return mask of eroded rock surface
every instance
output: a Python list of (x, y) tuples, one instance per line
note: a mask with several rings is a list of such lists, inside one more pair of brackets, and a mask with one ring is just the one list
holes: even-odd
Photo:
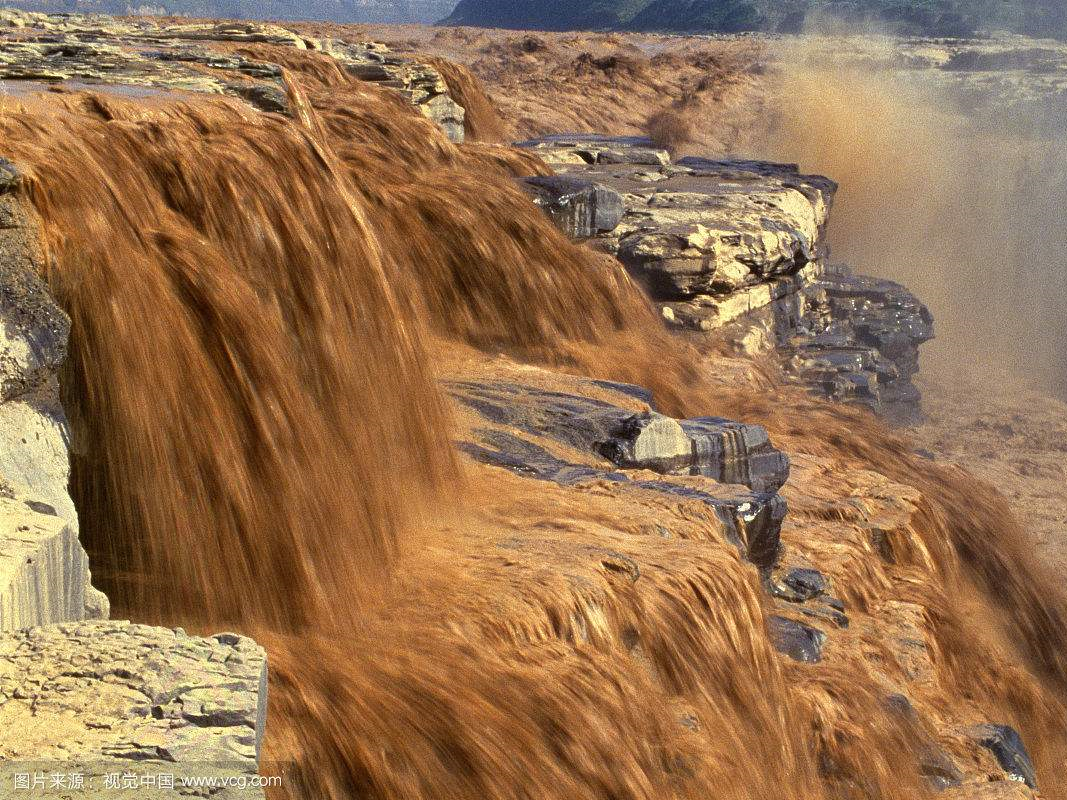
[(581, 177), (565, 175), (526, 177), (521, 183), (535, 203), (542, 208), (559, 228), (573, 238), (582, 239), (614, 230), (621, 221), (625, 210), (623, 199), (615, 190)]
[(400, 93), (422, 114), (439, 125), (453, 141), (463, 141), (465, 110), (451, 98), (443, 77), (432, 65), (392, 53), (379, 43), (351, 43), (328, 39), (308, 38), (277, 24), (241, 21), (164, 23), (143, 18), (118, 18), (99, 15), (52, 15), (0, 10), (0, 81), (9, 93), (18, 93), (61, 83), (71, 88), (94, 88), (134, 97), (145, 97), (162, 92), (189, 91), (236, 96), (267, 112), (291, 113), (278, 64), (256, 60), (236, 52), (240, 45), (268, 44), (296, 49), (321, 51), (336, 59), (349, 74)]
[[(837, 185), (826, 177), (799, 173), (796, 165), (734, 159), (684, 158), (675, 163), (647, 139), (561, 134), (519, 143), (537, 152), (561, 174), (555, 179), (613, 190), (622, 196), (625, 212), (612, 231), (599, 230), (599, 239), (646, 287), (669, 325), (679, 330), (724, 336), (748, 352), (778, 348), (790, 373), (811, 388), (833, 399), (866, 405), (895, 422), (910, 423), (919, 419), (919, 394), (910, 381), (918, 370), (918, 347), (933, 336), (932, 319), (923, 304), (898, 284), (852, 273), (846, 266), (828, 264), (824, 235)], [(547, 201), (538, 201), (562, 230), (577, 239), (595, 233), (586, 209), (581, 225)]]
[[(476, 440), (460, 442), (458, 447), (474, 459), (533, 478), (569, 485), (599, 481), (618, 483), (624, 491), (652, 491), (710, 506), (722, 525), (723, 534), (755, 565), (768, 569), (777, 557), (780, 527), (786, 513), (786, 504), (777, 491), (788, 479), (789, 459), (771, 444), (764, 428), (713, 418), (679, 421), (651, 410), (637, 412), (623, 403), (638, 396), (651, 398), (639, 387), (599, 382), (598, 390), (619, 393), (619, 405), (583, 395), (541, 390), (535, 386), (507, 383), (457, 382), (449, 385), (455, 400), (480, 414), (486, 424), (474, 429)], [(713, 480), (697, 481), (673, 481), (670, 477), (697, 476)]]
[(17, 167), (3, 161), (2, 179), (4, 194), (0, 194), (0, 631), (107, 615), (107, 599), (91, 587), (87, 557), (78, 540), (77, 516), (67, 490), (69, 474), (68, 449), (69, 429), (59, 398), (58, 374), (66, 355), (69, 320), (52, 298), (40, 276), (41, 262), (38, 220), (11, 192), (21, 180)]
[[(187, 636), (184, 632), (114, 621), (95, 621), (28, 629), (0, 636), (0, 760), (6, 761), (5, 772), (47, 764), (50, 772), (84, 770), (95, 777), (93, 797), (108, 797), (103, 782), (105, 773), (134, 769), (140, 775), (254, 775), (265, 726), (267, 665), (264, 651), (250, 639), (229, 633), (205, 638)], [(261, 792), (230, 790), (213, 797), (262, 796)]]
[(8, 631), (60, 621), (82, 619), (86, 614), (89, 573), (87, 557), (78, 539), (76, 526), (56, 515), (55, 510), (43, 503), (4, 498), (0, 497), (0, 631)]

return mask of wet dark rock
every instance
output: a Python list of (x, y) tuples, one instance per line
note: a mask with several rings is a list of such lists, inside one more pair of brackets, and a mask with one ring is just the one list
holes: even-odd
[(1037, 789), (1037, 780), (1035, 768), (1027, 750), (1017, 730), (1010, 726), (998, 724), (986, 724), (975, 727), (971, 732), (972, 737), (982, 746), (991, 751), (998, 763), (1010, 779), (1024, 783), (1031, 789)]
[(636, 488), (652, 490), (686, 499), (700, 501), (714, 509), (717, 517), (724, 524), (728, 540), (740, 549), (748, 561), (763, 569), (770, 569), (777, 560), (780, 549), (780, 538), (781, 526), (789, 509), (786, 502), (780, 495), (768, 493), (745, 493), (725, 498), (687, 486), (663, 481), (634, 481), (630, 485)]
[(919, 715), (908, 697), (900, 693), (892, 693), (885, 698), (885, 707), (903, 723), (917, 753), (919, 772), (933, 789), (940, 791), (960, 785), (965, 776), (949, 755), (930, 739), (923, 729)]
[(816, 569), (804, 568), (793, 568), (781, 578), (781, 582), (792, 591), (793, 595), (800, 602), (812, 599), (823, 594), (828, 587), (828, 582), (823, 574)]
[(488, 429), (476, 430), (481, 443), (459, 442), (456, 447), (479, 462), (506, 468), (515, 473), (536, 479), (549, 481), (563, 485), (572, 485), (589, 480), (603, 480), (622, 482), (630, 480), (624, 473), (602, 470), (582, 465), (569, 463), (554, 456), (541, 446), (504, 431)]
[(237, 72), (256, 78), (269, 79), (282, 79), (283, 71), (281, 67), (275, 64), (248, 59), (241, 56), (231, 56), (198, 49), (178, 49), (161, 51), (149, 54), (154, 58), (163, 61), (200, 64), (215, 69)]
[(624, 213), (623, 198), (615, 191), (607, 187), (579, 177), (564, 175), (525, 177), (520, 183), (537, 205), (541, 207), (559, 229), (572, 238), (583, 239), (614, 230), (620, 222)]
[(844, 612), (844, 604), (838, 599), (825, 594), (829, 587), (829, 582), (819, 570), (807, 567), (794, 567), (779, 575), (765, 574), (764, 579), (764, 587), (771, 596), (789, 605), (779, 604), (779, 608), (794, 614), (798, 613), (821, 624), (827, 624), (842, 629), (849, 628), (850, 620)]
[(633, 489), (658, 492), (708, 505), (722, 525), (726, 539), (739, 549), (749, 561), (761, 568), (770, 568), (776, 560), (780, 544), (780, 531), (787, 512), (785, 500), (776, 494), (758, 494), (743, 492), (727, 492), (717, 494), (665, 481), (631, 481), (626, 474), (567, 462), (554, 456), (544, 448), (505, 431), (482, 429), (477, 431), (479, 442), (458, 442), (458, 449), (479, 462), (497, 466), (531, 479), (550, 481), (561, 485), (572, 486), (593, 481), (606, 481), (623, 484)]
[(919, 757), (919, 772), (935, 790), (939, 791), (961, 785), (964, 776), (960, 769), (944, 751), (932, 744), (922, 748)]
[(645, 412), (625, 417), (609, 431), (609, 440), (599, 444), (597, 451), (620, 467), (636, 469), (648, 469), (658, 472), (669, 473), (687, 469), (693, 462), (693, 444), (677, 420), (654, 412)]
[(826, 633), (800, 622), (779, 616), (773, 616), (768, 621), (771, 638), (775, 649), (796, 661), (808, 663), (816, 663), (822, 660), (822, 649), (826, 639)]
[(619, 393), (639, 400), (648, 405), (651, 410), (656, 410), (653, 395), (651, 391), (643, 387), (631, 384), (600, 380), (591, 380), (592, 385)]
[[(448, 385), (454, 398), (497, 426), (475, 429), (476, 441), (457, 442), (457, 447), (471, 458), (531, 478), (570, 486), (595, 481), (607, 481), (624, 485), (626, 491), (652, 491), (707, 505), (722, 524), (723, 535), (760, 569), (770, 569), (778, 558), (781, 526), (788, 507), (776, 490), (786, 476), (780, 474), (773, 482), (761, 477), (758, 484), (775, 486), (770, 490), (744, 490), (731, 485), (709, 484), (707, 490), (667, 480), (635, 480), (614, 466), (683, 475), (702, 474), (694, 469), (694, 443), (681, 422), (654, 412), (637, 413), (600, 400), (510, 383), (455, 382)], [(604, 460), (598, 466), (576, 463), (557, 456), (536, 440), (546, 438)], [(776, 453), (762, 429), (747, 436), (749, 444)], [(740, 442), (745, 442), (744, 425), (717, 420)], [(619, 394), (633, 397), (638, 387), (620, 384)], [(736, 446), (730, 452), (741, 459), (744, 449)], [(702, 420), (699, 427), (706, 435), (710, 420)], [(751, 474), (735, 466), (730, 475)], [(597, 382), (598, 388), (612, 388), (613, 384)]]
[(899, 693), (891, 693), (885, 699), (886, 707), (892, 712), (912, 721), (917, 720), (917, 715), (913, 705), (910, 700), (906, 695)]
[(820, 598), (815, 603), (801, 607), (799, 613), (821, 623), (828, 623), (840, 629), (847, 629), (850, 625), (850, 619), (845, 613), (826, 602), (826, 598)]
[(932, 317), (927, 308), (902, 286), (890, 281), (854, 274), (845, 266), (825, 270), (803, 290), (806, 300), (806, 313), (798, 320), (793, 334), (781, 338), (781, 347), (791, 371), (802, 381), (832, 399), (863, 404), (898, 424), (911, 424), (921, 420), (919, 393), (911, 382), (919, 369), (919, 347), (934, 336)]
[(764, 428), (711, 417), (679, 421), (653, 414), (641, 414), (626, 418), (610, 432), (610, 439), (600, 445), (599, 452), (621, 467), (650, 469), (666, 473), (704, 475), (720, 482), (746, 485), (758, 492), (772, 492), (783, 486), (789, 475), (789, 457), (773, 447)]
[(290, 110), (288, 98), (283, 90), (279, 87), (271, 85), (252, 85), (248, 86), (236, 85), (232, 89), (237, 94), (262, 111), (284, 114), (288, 114)]
[[(705, 475), (722, 483), (741, 484), (758, 493), (773, 493), (786, 482), (789, 472), (789, 458), (773, 446), (764, 427), (710, 417), (679, 421), (655, 412), (637, 413), (596, 399), (511, 384), (466, 382), (450, 384), (455, 398), (491, 421), (536, 436), (545, 436), (577, 449), (601, 455), (622, 469), (646, 469), (667, 474)], [(627, 385), (620, 391), (630, 397), (647, 396), (640, 388)], [(612, 388), (612, 383), (590, 382), (602, 388)]]
[(22, 174), (17, 165), (5, 158), (0, 157), (0, 194), (4, 194), (15, 190), (22, 183)]
[(720, 482), (742, 484), (761, 492), (777, 491), (788, 479), (790, 465), (788, 456), (774, 447), (765, 428), (715, 417), (704, 417), (681, 421), (681, 426), (693, 443), (693, 461), (690, 473), (704, 475)]

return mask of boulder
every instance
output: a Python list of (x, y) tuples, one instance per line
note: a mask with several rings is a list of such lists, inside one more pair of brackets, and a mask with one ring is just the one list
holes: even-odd
[(677, 420), (652, 412), (644, 412), (625, 417), (611, 430), (609, 440), (599, 446), (600, 453), (620, 467), (639, 469), (648, 469), (658, 472), (671, 472), (688, 468), (693, 463), (693, 443)]
[[(654, 492), (709, 507), (721, 524), (722, 534), (748, 560), (762, 569), (770, 569), (778, 557), (781, 527), (788, 507), (777, 491), (788, 475), (788, 459), (771, 445), (764, 429), (715, 418), (679, 421), (653, 411), (635, 412), (622, 405), (630, 400), (650, 401), (647, 391), (624, 384), (575, 379), (574, 394), (513, 383), (454, 382), (449, 385), (454, 400), (481, 416), (486, 426), (474, 428), (475, 440), (456, 443), (460, 450), (479, 462), (501, 467), (528, 478), (572, 486), (602, 482), (617, 484), (621, 491)], [(583, 390), (614, 392), (620, 405), (576, 393)], [(545, 439), (573, 452), (566, 457), (545, 447)], [(624, 470), (659, 472), (664, 478), (652, 478)], [(708, 437), (719, 437), (719, 445), (709, 444)]]
[(522, 179), (521, 184), (537, 205), (541, 207), (559, 229), (571, 238), (582, 239), (614, 230), (621, 221), (624, 211), (623, 199), (618, 193), (607, 187), (579, 177), (563, 175), (529, 177)]
[(800, 622), (780, 616), (772, 616), (768, 621), (769, 631), (774, 648), (797, 662), (816, 663), (822, 660), (822, 649), (826, 639), (826, 634), (815, 628)]
[(789, 475), (790, 462), (786, 454), (774, 447), (765, 428), (761, 426), (743, 423), (715, 417), (703, 417), (680, 421), (682, 428), (692, 443), (693, 458), (690, 467), (690, 473), (703, 475), (724, 483), (745, 485), (758, 492), (775, 492), (785, 484)]
[(801, 602), (821, 596), (828, 588), (828, 581), (820, 571), (810, 568), (792, 568), (781, 579), (781, 583), (791, 592), (796, 601)]
[[(235, 777), (255, 775), (264, 731), (267, 697), (267, 661), (263, 649), (250, 639), (230, 633), (205, 638), (188, 636), (183, 631), (113, 621), (96, 621), (27, 629), (0, 636), (0, 729), (5, 731), (2, 746), (4, 760), (18, 762), (32, 772), (35, 764), (47, 771), (93, 775), (93, 798), (115, 796), (105, 791), (106, 774), (134, 772), (139, 776)], [(212, 797), (262, 797), (262, 791), (231, 789)], [(159, 797), (174, 796), (174, 789), (159, 792)], [(144, 794), (156, 796), (151, 787)]]
[[(534, 387), (508, 383), (469, 383), (452, 383), (453, 397), (491, 421), (522, 431), (531, 436), (546, 436), (576, 449), (597, 454), (624, 469), (646, 469), (665, 474), (702, 475), (721, 483), (745, 485), (757, 493), (774, 493), (788, 480), (789, 458), (773, 446), (764, 427), (714, 417), (674, 420), (655, 411), (639, 412), (581, 395), (542, 391)], [(625, 395), (648, 401), (648, 393), (639, 388), (601, 382), (589, 382), (599, 387), (614, 386)]]
[(992, 753), (1010, 780), (1021, 782), (1032, 789), (1037, 789), (1037, 779), (1035, 767), (1018, 731), (1011, 726), (999, 724), (987, 724), (977, 726), (970, 731), (971, 737)]

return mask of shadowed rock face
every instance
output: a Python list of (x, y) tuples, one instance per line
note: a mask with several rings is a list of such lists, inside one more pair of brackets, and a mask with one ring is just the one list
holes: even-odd
[(82, 619), (86, 614), (87, 593), (90, 589), (87, 557), (78, 539), (76, 524), (55, 515), (55, 510), (43, 503), (0, 498), (0, 631), (10, 631), (60, 621)]
[(542, 208), (559, 228), (573, 238), (582, 239), (614, 230), (621, 221), (625, 210), (622, 197), (615, 191), (607, 187), (576, 176), (556, 175), (524, 178), (522, 184), (536, 204)]
[[(796, 165), (735, 159), (684, 158), (675, 163), (644, 138), (560, 134), (519, 143), (537, 152), (561, 174), (555, 181), (586, 181), (588, 186), (604, 187), (621, 195), (625, 211), (617, 227), (600, 233), (600, 240), (642, 282), (672, 327), (724, 336), (746, 351), (778, 348), (788, 371), (799, 381), (832, 399), (866, 405), (896, 423), (911, 423), (920, 419), (920, 396), (910, 380), (918, 371), (918, 347), (933, 337), (932, 317), (922, 303), (898, 284), (852, 273), (846, 266), (827, 266), (824, 236), (837, 184), (826, 177), (800, 174)], [(568, 235), (580, 238), (592, 232), (591, 224), (578, 225), (545, 202), (539, 203)]]
[(822, 648), (826, 639), (826, 635), (820, 631), (803, 623), (781, 617), (770, 617), (769, 624), (772, 641), (776, 649), (796, 661), (811, 663), (816, 663), (822, 660)]
[(974, 739), (993, 754), (997, 762), (1011, 780), (1021, 782), (1032, 789), (1037, 789), (1036, 772), (1031, 758), (1018, 732), (1011, 726), (995, 724), (978, 725), (971, 733)]

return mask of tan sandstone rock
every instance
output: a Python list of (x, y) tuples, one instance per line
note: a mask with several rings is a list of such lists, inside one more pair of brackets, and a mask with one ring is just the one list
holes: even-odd
[[(264, 651), (250, 639), (230, 633), (203, 638), (189, 636), (180, 631), (114, 621), (96, 621), (27, 629), (0, 638), (0, 797), (26, 775), (82, 775), (87, 790), (65, 794), (59, 785), (49, 797), (127, 797), (108, 783), (108, 775), (154, 776), (154, 782), (139, 781), (137, 797), (175, 796), (175, 790), (159, 788), (159, 781), (169, 776), (179, 788), (186, 778), (228, 779), (231, 788), (209, 793), (214, 797), (262, 797), (248, 782), (255, 776), (266, 716), (267, 663)], [(243, 775), (246, 789), (238, 789)]]

